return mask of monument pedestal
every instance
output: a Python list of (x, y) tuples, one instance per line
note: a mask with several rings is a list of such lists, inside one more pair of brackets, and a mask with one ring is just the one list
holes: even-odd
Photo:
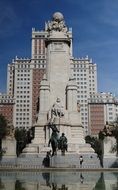
[(15, 138), (7, 137), (6, 138), (2, 140), (2, 148), (4, 152), (4, 153), (2, 157), (3, 159), (6, 158), (16, 158), (16, 142)]
[(116, 152), (113, 152), (112, 149), (113, 147), (116, 143), (116, 139), (114, 137), (109, 136), (105, 137), (105, 138), (103, 142), (104, 147), (103, 145), (104, 152), (103, 163), (104, 167), (108, 168), (113, 167), (118, 167), (118, 157), (116, 156)]
[[(101, 168), (99, 159), (98, 158), (96, 154), (89, 149), (88, 152), (83, 150), (83, 151), (77, 153), (77, 152), (70, 150), (67, 152), (65, 152), (65, 155), (62, 155), (61, 151), (59, 150), (55, 156), (51, 157), (50, 158), (50, 167), (59, 168), (80, 168), (80, 159), (79, 161), (80, 156), (83, 156), (83, 161), (82, 168)], [(42, 163), (45, 156), (46, 156), (46, 152), (51, 150), (51, 148), (49, 147), (45, 147), (40, 153), (30, 154), (22, 154), (18, 159), (17, 164), (23, 167), (23, 165), (26, 166), (26, 165), (32, 167), (34, 166), (43, 167)]]

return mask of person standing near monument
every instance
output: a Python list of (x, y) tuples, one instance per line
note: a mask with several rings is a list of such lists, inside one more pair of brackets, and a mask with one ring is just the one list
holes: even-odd
[(80, 168), (82, 168), (83, 160), (83, 156), (81, 155), (79, 159), (80, 161)]
[(50, 167), (50, 152), (48, 152), (47, 151), (46, 156), (43, 160), (43, 163), (42, 163), (44, 167)]

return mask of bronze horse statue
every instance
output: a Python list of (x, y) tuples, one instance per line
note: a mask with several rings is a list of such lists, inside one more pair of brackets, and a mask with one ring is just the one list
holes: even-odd
[(52, 130), (51, 139), (50, 137), (48, 145), (49, 147), (51, 143), (52, 151), (52, 156), (57, 155), (57, 151), (58, 149), (61, 150), (63, 156), (64, 154), (65, 156), (65, 150), (66, 152), (68, 147), (67, 142), (67, 138), (66, 138), (64, 133), (62, 133), (62, 135), (59, 139), (59, 132), (55, 124), (49, 124), (49, 126)]
[(51, 143), (52, 151), (52, 156), (57, 155), (58, 144), (59, 136), (58, 134), (59, 132), (55, 124), (51, 124), (53, 125), (49, 124), (49, 126), (52, 130), (52, 134), (50, 139), (49, 140), (48, 146), (50, 146)]

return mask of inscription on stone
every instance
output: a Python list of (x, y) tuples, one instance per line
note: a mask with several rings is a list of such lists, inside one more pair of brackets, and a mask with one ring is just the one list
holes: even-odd
[(62, 50), (63, 48), (63, 44), (61, 43), (54, 43), (54, 50)]

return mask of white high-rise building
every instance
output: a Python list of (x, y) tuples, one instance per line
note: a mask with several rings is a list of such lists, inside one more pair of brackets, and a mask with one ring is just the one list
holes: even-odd
[(8, 94), (13, 94), (15, 99), (13, 123), (15, 127), (31, 127), (32, 125), (32, 68), (31, 60), (29, 59), (20, 59), (16, 57), (13, 61), (11, 65), (8, 65)]
[(73, 76), (76, 80), (78, 88), (77, 91), (77, 98), (78, 102), (80, 105), (80, 109), (82, 124), (84, 127), (86, 135), (88, 132), (88, 100), (91, 94), (93, 94), (97, 92), (97, 65), (91, 61), (93, 60), (88, 58), (90, 57), (86, 56), (85, 58), (73, 59), (72, 58), (71, 67), (71, 72)]
[(12, 59), (12, 63), (8, 65), (8, 69), (7, 80), (8, 81), (7, 86), (7, 94), (12, 95), (13, 95), (15, 100), (14, 111), (13, 123), (15, 127), (20, 127), (31, 128), (34, 123), (36, 119), (37, 106), (38, 102), (39, 93), (40, 81), (42, 80), (44, 72), (45, 72), (45, 64), (39, 63), (34, 64), (34, 61), (30, 59), (24, 59), (16, 57), (13, 61)]
[(99, 130), (103, 130), (104, 126), (105, 126), (106, 122), (110, 123), (115, 121), (118, 116), (118, 98), (111, 93), (107, 93), (104, 92), (100, 93), (92, 94), (89, 99), (89, 133), (93, 135), (99, 135), (97, 134), (101, 131)]

